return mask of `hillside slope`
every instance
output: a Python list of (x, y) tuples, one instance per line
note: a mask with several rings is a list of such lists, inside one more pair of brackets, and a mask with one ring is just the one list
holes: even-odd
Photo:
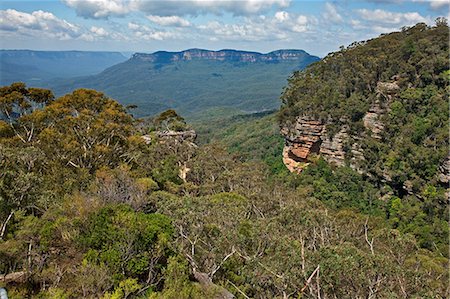
[(57, 81), (49, 84), (57, 94), (62, 94), (79, 87), (90, 88), (102, 91), (125, 105), (138, 105), (137, 109), (133, 111), (136, 116), (148, 116), (172, 107), (185, 116), (211, 108), (220, 107), (230, 107), (248, 112), (274, 109), (279, 106), (279, 96), (288, 76), (292, 71), (301, 69), (320, 59), (300, 50), (282, 50), (265, 54), (232, 50), (212, 51), (192, 49), (181, 52), (158, 52), (151, 54), (135, 54), (130, 60), (112, 67), (97, 75), (88, 77)]
[(292, 172), (302, 172), (306, 166), (314, 162), (318, 155), (332, 164), (340, 166), (349, 166), (360, 173), (380, 190), (379, 196), (389, 207), (387, 215), (393, 225), (403, 231), (415, 234), (421, 240), (421, 247), (434, 248), (440, 245), (443, 253), (448, 243), (448, 228), (446, 228), (448, 196), (449, 170), (448, 156), (449, 108), (448, 96), (449, 88), (449, 27), (441, 21), (434, 28), (421, 24), (365, 42), (356, 43), (345, 49), (329, 55), (303, 72), (294, 73), (282, 97), (283, 103), (280, 114), (280, 122), (285, 140), (283, 158), (286, 165)]
[(44, 81), (56, 78), (65, 78), (79, 76), (84, 76), (98, 73), (111, 66), (126, 60), (125, 56), (118, 52), (100, 52), (78, 51), (44, 51), (22, 50), (0, 50), (0, 84), (5, 85), (18, 81), (22, 81), (29, 84), (40, 84)]

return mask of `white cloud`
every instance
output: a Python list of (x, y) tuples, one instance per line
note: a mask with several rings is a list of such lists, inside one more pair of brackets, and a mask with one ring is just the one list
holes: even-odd
[(17, 34), (31, 36), (33, 35), (44, 36), (61, 40), (65, 40), (79, 37), (81, 34), (81, 28), (62, 19), (60, 19), (51, 13), (40, 10), (30, 13), (20, 12), (13, 9), (0, 10), (0, 30), (5, 31), (13, 32)]
[(128, 25), (128, 29), (130, 29), (133, 33), (134, 37), (139, 40), (160, 40), (158, 41), (175, 38), (179, 35), (175, 32), (157, 30), (144, 25), (136, 24), (138, 23), (129, 22)]
[(303, 33), (307, 33), (311, 31), (311, 27), (317, 23), (316, 18), (284, 12), (286, 11), (279, 11), (272, 17), (265, 16), (255, 17), (245, 17), (241, 23), (231, 24), (227, 24), (217, 21), (212, 21), (204, 25), (197, 26), (201, 34), (210, 36), (210, 40), (254, 41), (262, 41), (291, 40), (296, 34)]
[(450, 1), (448, 0), (413, 0), (411, 1), (416, 2), (429, 3), (431, 9), (432, 9), (436, 11), (443, 9), (447, 9), (446, 10), (445, 13), (443, 10), (443, 14), (444, 13), (448, 14), (448, 11), (450, 7)]
[(308, 30), (309, 20), (306, 16), (301, 15), (297, 17), (295, 21), (292, 25), (292, 30), (299, 33), (301, 32), (305, 32)]
[(109, 32), (107, 32), (104, 28), (100, 27), (92, 26), (90, 29), (91, 32), (96, 35), (100, 37), (104, 37), (109, 36)]
[(450, 1), (448, 0), (367, 0), (365, 1), (370, 2), (378, 4), (401, 4), (407, 2), (429, 3), (431, 9), (436, 10), (447, 8), (447, 10), (450, 6)]
[(442, 0), (438, 1), (434, 0), (436, 1), (430, 1), (430, 5), (432, 9), (438, 10), (442, 8), (448, 8), (450, 5), (450, 1), (446, 0)]
[(290, 16), (288, 12), (284, 11), (279, 11), (275, 13), (275, 19), (280, 22), (282, 22), (286, 21), (290, 19)]
[(154, 23), (163, 26), (185, 27), (191, 26), (190, 22), (178, 16), (167, 16), (163, 17), (154, 15), (150, 15), (146, 17)]
[(114, 16), (123, 16), (133, 11), (138, 11), (143, 12), (148, 15), (165, 17), (190, 15), (195, 16), (203, 14), (208, 14), (221, 15), (224, 13), (229, 13), (240, 16), (253, 15), (265, 12), (274, 7), (285, 8), (290, 5), (291, 0), (163, 0), (70, 0), (62, 0), (67, 6), (73, 8), (79, 16), (96, 19), (113, 17)]
[(382, 24), (391, 24), (401, 26), (408, 25), (412, 25), (421, 22), (425, 22), (429, 21), (416, 12), (409, 12), (403, 13), (391, 12), (379, 9), (372, 10), (364, 9), (355, 10), (359, 16), (364, 20), (371, 22)]
[(130, 12), (129, 2), (125, 0), (61, 0), (69, 7), (75, 9), (76, 13), (80, 16), (86, 18), (91, 18), (96, 19), (107, 18), (111, 16), (123, 16)]
[(182, 16), (187, 15), (196, 16), (206, 14), (222, 15), (224, 13), (231, 13), (236, 16), (240, 16), (253, 15), (265, 12), (274, 7), (284, 8), (289, 6), (291, 0), (209, 0), (168, 0), (164, 1), (140, 0), (131, 0), (131, 7), (135, 10), (142, 11), (149, 14), (163, 16), (170, 16), (175, 15)]
[(338, 11), (336, 7), (336, 6), (331, 3), (327, 2), (326, 4), (325, 2), (325, 10), (323, 14), (322, 15), (325, 20), (334, 23), (339, 23), (343, 22), (343, 19), (341, 15)]

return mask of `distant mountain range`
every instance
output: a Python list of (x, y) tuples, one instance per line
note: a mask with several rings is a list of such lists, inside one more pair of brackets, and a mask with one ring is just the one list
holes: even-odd
[(240, 51), (238, 50), (226, 49), (218, 51), (213, 51), (201, 49), (191, 49), (179, 52), (173, 52), (159, 51), (151, 54), (135, 53), (132, 58), (148, 62), (157, 63), (170, 63), (178, 61), (204, 60), (234, 62), (246, 62), (253, 63), (258, 62), (277, 63), (285, 61), (296, 61), (304, 59), (308, 54), (302, 50), (279, 50), (264, 54), (256, 52)]
[(0, 50), (0, 84), (5, 85), (18, 81), (22, 81), (30, 85), (39, 85), (43, 82), (57, 78), (65, 78), (90, 75), (98, 73), (111, 66), (127, 60), (126, 56), (118, 52), (99, 52), (77, 51), (44, 51), (22, 50)]
[(293, 71), (303, 69), (308, 65), (321, 59), (302, 50), (279, 50), (265, 54), (254, 52), (231, 50), (212, 51), (199, 49), (191, 49), (186, 51), (176, 52), (159, 51), (152, 54), (136, 53), (128, 60), (108, 68), (99, 74), (77, 78), (53, 80), (41, 85), (53, 89), (58, 96), (77, 88), (90, 88), (105, 92), (109, 96), (114, 98), (125, 105), (133, 104), (139, 107), (133, 111), (136, 116), (148, 116), (170, 108), (174, 108), (185, 116), (200, 114), (209, 109), (222, 108), (231, 108), (243, 112), (275, 109), (279, 107), (279, 96), (289, 77)]

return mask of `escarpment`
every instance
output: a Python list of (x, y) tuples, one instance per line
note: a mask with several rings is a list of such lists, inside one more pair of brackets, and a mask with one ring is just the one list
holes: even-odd
[[(244, 62), (251, 63), (261, 62), (270, 63), (278, 63), (282, 61), (290, 61), (294, 63), (308, 56), (306, 52), (302, 50), (279, 50), (270, 52), (266, 54), (255, 52), (242, 51), (225, 49), (217, 51), (213, 51), (201, 49), (190, 49), (179, 52), (173, 52), (159, 51), (151, 54), (141, 53), (136, 53), (132, 56), (132, 60), (140, 61), (164, 63), (180, 61), (205, 60), (212, 61)], [(310, 62), (317, 60), (315, 58)]]
[[(341, 119), (342, 123), (336, 134), (332, 134), (327, 131), (327, 126), (333, 125), (332, 121), (324, 122), (313, 117), (309, 116), (298, 116), (294, 122), (287, 122), (282, 125), (281, 133), (285, 138), (285, 145), (283, 151), (283, 162), (290, 171), (299, 173), (309, 164), (310, 160), (317, 156), (321, 156), (325, 160), (330, 163), (338, 166), (342, 166), (346, 164), (346, 157), (350, 157), (347, 164), (354, 169), (360, 171), (359, 162), (364, 159), (364, 154), (357, 140), (361, 139), (361, 136), (350, 135), (348, 121)], [(389, 106), (399, 90), (398, 84), (395, 82), (378, 82), (376, 92), (376, 99), (362, 118), (363, 125), (369, 135), (378, 140), (382, 140), (382, 134), (385, 128), (382, 118), (389, 110)], [(346, 148), (346, 144), (351, 146)]]
[(449, 182), (448, 133), (449, 104), (448, 99), (450, 71), (448, 66), (449, 36), (448, 25), (438, 24), (431, 28), (423, 23), (416, 26), (353, 45), (330, 54), (321, 61), (310, 66), (305, 71), (293, 73), (281, 97), (282, 105), (279, 114), (281, 133), (285, 138), (285, 146), (283, 150), (283, 162), (290, 171), (299, 173), (319, 157), (334, 165), (351, 167), (369, 180), (392, 191), (397, 197), (414, 196), (420, 199), (444, 194)]

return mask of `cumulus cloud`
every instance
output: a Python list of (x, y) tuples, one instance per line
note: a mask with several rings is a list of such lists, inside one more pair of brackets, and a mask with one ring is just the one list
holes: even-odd
[(20, 36), (33, 37), (38, 37), (61, 40), (82, 40), (86, 41), (109, 40), (127, 40), (126, 35), (117, 31), (111, 32), (102, 27), (92, 26), (89, 29), (81, 26), (70, 23), (53, 15), (52, 13), (39, 10), (31, 13), (22, 12), (11, 9), (6, 10), (0, 10), (0, 30), (5, 36), (14, 37)]
[(154, 15), (151, 15), (147, 16), (147, 20), (148, 19), (154, 23), (163, 26), (185, 27), (191, 26), (190, 22), (178, 16), (167, 16), (163, 17)]
[(325, 2), (325, 9), (323, 14), (322, 15), (325, 20), (334, 23), (339, 23), (343, 22), (343, 18), (336, 7), (336, 6), (331, 3), (327, 2), (326, 4)]
[(275, 13), (275, 19), (280, 22), (282, 22), (286, 21), (290, 19), (289, 13), (285, 11), (279, 11)]
[(229, 24), (216, 21), (212, 21), (197, 27), (201, 32), (202, 34), (211, 36), (210, 40), (224, 40), (247, 41), (260, 41), (283, 40), (289, 40), (293, 38), (296, 33), (306, 33), (311, 31), (311, 27), (318, 22), (315, 18), (302, 15), (294, 14), (283, 11), (277, 11), (273, 17), (262, 16), (258, 17), (245, 17), (241, 23)]
[(98, 36), (103, 37), (109, 36), (109, 32), (104, 29), (105, 28), (93, 26), (90, 29), (90, 31), (94, 34)]
[(132, 31), (135, 38), (142, 40), (160, 40), (158, 41), (174, 38), (178, 36), (176, 32), (157, 30), (153, 28), (143, 25), (132, 22), (128, 22), (128, 29)]
[(22, 12), (12, 9), (0, 10), (0, 30), (13, 32), (22, 35), (39, 35), (62, 40), (65, 40), (79, 37), (82, 33), (81, 28), (62, 19), (60, 19), (51, 13), (40, 10), (29, 13)]
[(123, 16), (130, 12), (130, 2), (123, 0), (62, 0), (68, 7), (72, 8), (76, 11), (77, 15), (86, 18), (91, 18), (96, 19), (107, 18), (113, 16)]
[(443, 14), (444, 13), (448, 13), (448, 10), (450, 7), (450, 1), (448, 0), (367, 0), (365, 1), (370, 2), (378, 4), (399, 4), (407, 2), (414, 2), (425, 3), (429, 4), (430, 8), (434, 10), (439, 11), (437, 10), (447, 9), (447, 11), (445, 12), (443, 10)]
[(159, 0), (62, 0), (66, 5), (74, 9), (79, 16), (96, 19), (117, 16), (123, 16), (133, 11), (138, 11), (143, 12), (148, 15), (165, 17), (178, 16), (197, 16), (203, 14), (211, 14), (220, 15), (224, 13), (230, 13), (241, 16), (263, 13), (274, 7), (284, 8), (289, 6), (291, 0), (194, 0), (167, 0), (163, 1)]
[(274, 7), (284, 8), (289, 6), (291, 0), (207, 0), (172, 0), (160, 1), (132, 0), (130, 3), (132, 9), (144, 12), (149, 14), (163, 16), (170, 16), (174, 15), (183, 16), (187, 15), (194, 16), (205, 14), (221, 15), (224, 13), (231, 13), (236, 16), (242, 16), (253, 15), (265, 12)]
[(432, 9), (436, 11), (443, 10), (445, 9), (446, 11), (444, 13), (448, 14), (448, 11), (450, 7), (450, 1), (448, 0), (413, 0), (413, 2), (418, 2), (429, 3), (431, 9)]
[(421, 22), (427, 22), (428, 20), (420, 15), (419, 13), (415, 12), (409, 12), (403, 13), (391, 12), (380, 9), (371, 10), (365, 9), (359, 9), (355, 12), (364, 20), (371, 22), (382, 24), (405, 25), (412, 25)]

